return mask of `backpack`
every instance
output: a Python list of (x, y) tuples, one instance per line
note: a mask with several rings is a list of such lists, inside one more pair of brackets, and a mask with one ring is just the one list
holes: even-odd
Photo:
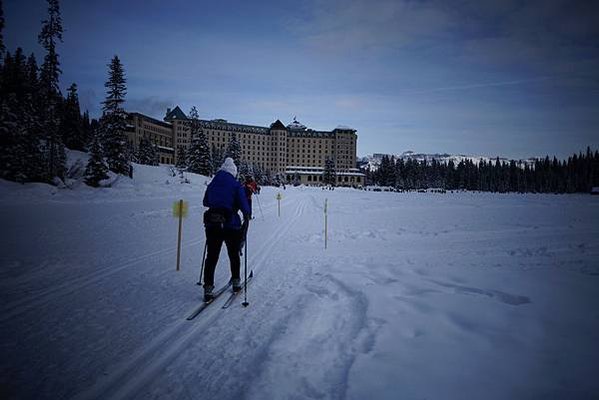
[(230, 210), (222, 208), (211, 208), (204, 212), (203, 221), (205, 226), (214, 225), (218, 225), (222, 228), (224, 224), (231, 220), (232, 213)]

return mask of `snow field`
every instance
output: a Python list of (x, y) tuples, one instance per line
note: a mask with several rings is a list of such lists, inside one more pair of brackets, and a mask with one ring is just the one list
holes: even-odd
[[(96, 191), (80, 186), (58, 191), (39, 184), (22, 186), (0, 181), (1, 222), (4, 229), (1, 262), (2, 336), (1, 385), (8, 398), (242, 398), (252, 399), (541, 398), (590, 398), (599, 395), (594, 366), (599, 353), (598, 245), (599, 202), (588, 196), (398, 193), (363, 192), (349, 189), (326, 191), (314, 188), (263, 188), (260, 197), (264, 218), (254, 198), (254, 219), (249, 227), (248, 260), (256, 275), (249, 289), (250, 307), (243, 309), (240, 298), (227, 310), (220, 309), (222, 298), (193, 321), (184, 320), (202, 298), (197, 282), (204, 240), (201, 218), (205, 178), (190, 175), (191, 185), (181, 184), (163, 167), (137, 167), (135, 180), (121, 179), (112, 188)], [(171, 204), (180, 197), (189, 202), (189, 215), (183, 226), (182, 271), (175, 272), (177, 220), (171, 216)], [(323, 249), (323, 199), (329, 200), (329, 248)], [(228, 262), (223, 249), (216, 276), (217, 285), (229, 279)], [(277, 217), (275, 194), (283, 193), (281, 218)]]

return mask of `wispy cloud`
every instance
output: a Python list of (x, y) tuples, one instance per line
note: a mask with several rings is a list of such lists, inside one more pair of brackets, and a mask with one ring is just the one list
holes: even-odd
[(448, 91), (467, 90), (474, 89), (491, 87), (510, 86), (528, 84), (536, 82), (545, 81), (551, 79), (551, 77), (537, 77), (539, 78), (524, 79), (507, 81), (491, 82), (482, 83), (451, 86), (433, 88), (422, 90), (407, 91), (406, 94), (419, 94), (439, 92)]

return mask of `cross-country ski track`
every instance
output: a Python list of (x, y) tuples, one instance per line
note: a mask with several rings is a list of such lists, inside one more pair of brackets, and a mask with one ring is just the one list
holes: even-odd
[[(208, 340), (205, 336), (206, 330), (217, 329), (212, 327), (218, 318), (232, 325), (231, 318), (239, 318), (239, 315), (233, 315), (228, 312), (233, 310), (234, 306), (229, 310), (220, 309), (221, 298), (193, 321), (186, 321), (183, 314), (179, 320), (168, 327), (153, 341), (120, 365), (115, 367), (105, 379), (101, 379), (95, 386), (76, 398), (85, 399), (110, 398), (115, 399), (138, 397), (144, 398), (144, 387), (158, 378), (169, 363), (191, 347), (200, 347)], [(287, 238), (286, 234), (303, 215), (308, 203), (303, 199), (286, 205), (287, 211), (294, 209), (292, 217), (283, 219), (280, 224), (268, 237), (253, 240), (250, 232), (249, 246), (260, 242), (258, 249), (249, 248), (248, 265), (253, 268), (257, 280), (264, 279), (254, 290), (260, 291), (260, 300), (254, 303), (250, 297), (250, 309), (241, 312), (259, 314), (260, 309), (259, 304), (274, 296), (265, 295), (264, 290), (272, 291), (276, 287), (274, 282), (281, 278), (270, 275), (274, 269), (264, 270), (266, 265), (271, 266), (277, 262), (272, 256), (272, 250), (279, 243)], [(232, 339), (227, 333), (236, 332), (228, 327), (227, 332), (216, 335), (224, 342), (220, 346), (210, 341), (211, 348), (226, 348), (227, 342)], [(198, 366), (198, 371), (206, 382), (213, 381), (214, 368), (202, 368)], [(228, 269), (226, 255), (223, 250), (219, 264), (220, 269)], [(201, 296), (197, 295), (198, 303)], [(242, 299), (240, 295), (238, 302)]]

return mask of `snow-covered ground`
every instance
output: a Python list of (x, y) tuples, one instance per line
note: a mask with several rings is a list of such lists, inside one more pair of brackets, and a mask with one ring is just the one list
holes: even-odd
[[(599, 356), (599, 198), (590, 196), (404, 193), (367, 192), (345, 189), (326, 191), (314, 188), (264, 188), (254, 203), (256, 218), (250, 226), (248, 260), (256, 276), (249, 288), (249, 308), (241, 307), (241, 298), (228, 310), (221, 309), (223, 297), (192, 322), (184, 319), (200, 303), (201, 291), (197, 284), (204, 240), (201, 219), (206, 178), (191, 176), (191, 184), (183, 184), (164, 167), (137, 167), (135, 179), (122, 178), (110, 188), (95, 190), (76, 184), (73, 190), (57, 190), (44, 185), (20, 185), (0, 180), (1, 262), (1, 332), (0, 383), (2, 398), (155, 399), (466, 399), (599, 398), (597, 367)], [(182, 271), (175, 272), (177, 220), (172, 217), (172, 203), (181, 197), (189, 202), (190, 210), (183, 229)], [(323, 232), (323, 200), (329, 201), (329, 243), (325, 251)], [(228, 264), (224, 249), (217, 271), (217, 285), (228, 280)], [(282, 216), (277, 218), (276, 193), (282, 192)]]

